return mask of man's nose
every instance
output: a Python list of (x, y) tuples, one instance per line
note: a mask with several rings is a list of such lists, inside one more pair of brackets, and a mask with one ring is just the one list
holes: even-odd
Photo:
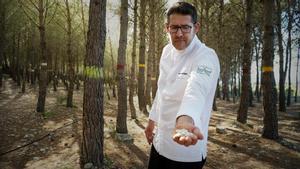
[(178, 28), (176, 34), (176, 36), (182, 36), (183, 34), (182, 30), (180, 29), (182, 28)]

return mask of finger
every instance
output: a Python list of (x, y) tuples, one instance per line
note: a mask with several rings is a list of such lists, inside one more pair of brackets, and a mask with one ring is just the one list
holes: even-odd
[(193, 134), (195, 134), (197, 138), (197, 139), (202, 140), (203, 138), (203, 136), (198, 127), (196, 127), (192, 130)]
[(180, 137), (178, 141), (179, 144), (184, 145), (185, 145), (185, 137)]
[(184, 139), (185, 142), (184, 143), (185, 146), (187, 146), (191, 145), (192, 141), (192, 138), (188, 136), (185, 136)]
[(195, 145), (196, 144), (198, 140), (197, 136), (193, 134), (194, 135), (190, 136), (192, 141), (191, 140), (191, 145)]
[(149, 145), (150, 144), (153, 142), (153, 138), (149, 138), (148, 141)]
[(173, 140), (176, 142), (178, 142), (180, 137), (181, 137), (180, 133), (177, 133), (173, 135)]
[(148, 133), (150, 132), (146, 130), (144, 132), (148, 143), (151, 144), (151, 140), (152, 134)]
[(151, 144), (153, 140), (153, 137), (151, 136), (147, 136), (148, 145), (149, 144)]
[(181, 134), (179, 133), (177, 133), (173, 135), (174, 136), (172, 137), (177, 139), (181, 137)]

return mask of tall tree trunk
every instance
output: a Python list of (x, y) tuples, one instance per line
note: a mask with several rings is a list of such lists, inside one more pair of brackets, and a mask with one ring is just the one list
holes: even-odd
[(237, 79), (236, 79), (238, 68), (238, 62), (239, 52), (238, 50), (235, 56), (234, 70), (233, 79), (234, 83), (233, 81), (234, 87), (233, 85), (233, 90), (234, 104), (237, 98)]
[(132, 119), (136, 119), (136, 110), (135, 108), (133, 99), (136, 87), (136, 51), (137, 27), (137, 13), (138, 5), (137, 7), (138, 0), (134, 0), (134, 16), (133, 37), (133, 41), (132, 54), (132, 58), (131, 71), (129, 84), (130, 88), (129, 93), (129, 101), (131, 116)]
[[(228, 78), (228, 72), (229, 71), (225, 70), (223, 73), (222, 80), (222, 95), (223, 93), (222, 99), (228, 101), (230, 101), (229, 97), (229, 93)], [(227, 69), (227, 66), (224, 67), (226, 68), (224, 69)], [(225, 64), (226, 65), (226, 62)]]
[(216, 97), (214, 97), (213, 104), (213, 109), (212, 107), (213, 111), (217, 111), (218, 109), (216, 103)]
[(291, 97), (292, 93), (291, 86), (291, 72), (292, 64), (291, 66), (292, 61), (292, 57), (291, 55), (292, 51), (290, 46), (289, 60), (288, 75), (288, 85), (287, 100), (287, 106), (290, 106), (291, 104)]
[(14, 81), (16, 82), (16, 57), (17, 53), (16, 50), (17, 46), (16, 48), (16, 43), (15, 32), (13, 32), (12, 39), (13, 39), (12, 42), (12, 56), (9, 57), (10, 61), (9, 59), (10, 67), (10, 74), (13, 80)]
[[(225, 0), (219, 0), (219, 12), (220, 10), (218, 17), (219, 28), (218, 29), (218, 48), (219, 54), (222, 59), (224, 62), (224, 64), (222, 64), (223, 68), (222, 75), (221, 74), (222, 82), (222, 99), (225, 100), (229, 101), (229, 88), (228, 84), (229, 78), (229, 70), (228, 65), (229, 67), (228, 59), (226, 58), (223, 46), (222, 46), (224, 38), (223, 37), (222, 31), (224, 27), (223, 20), (224, 1)], [(209, 40), (208, 39), (208, 36), (207, 38), (209, 23), (208, 24), (209, 11), (210, 6), (209, 3), (211, 2), (205, 1), (205, 7), (206, 25), (206, 30), (205, 41)]]
[(22, 82), (21, 89), (22, 93), (25, 93), (26, 89), (26, 67), (24, 66), (22, 73)]
[(139, 24), (140, 30), (139, 35), (140, 39), (139, 54), (139, 64), (138, 83), (138, 96), (139, 108), (142, 112), (146, 113), (147, 112), (145, 98), (144, 92), (145, 90), (145, 38), (146, 24), (145, 26), (146, 5), (147, 1), (145, 0), (141, 0), (140, 3), (140, 19)]
[(86, 45), (87, 36), (86, 27), (84, 12), (84, 5), (83, 0), (80, 0), (81, 6), (81, 16), (83, 28), (84, 40)]
[(44, 112), (45, 110), (45, 105), (47, 89), (47, 76), (48, 78), (47, 69), (46, 45), (45, 26), (45, 15), (44, 0), (39, 0), (39, 5), (38, 3), (39, 11), (39, 27), (40, 39), (41, 59), (41, 67), (39, 73), (39, 89), (38, 100), (36, 110), (38, 112)]
[(279, 111), (285, 112), (286, 111), (285, 86), (285, 78), (286, 74), (284, 70), (284, 61), (283, 50), (283, 46), (282, 44), (283, 40), (281, 30), (282, 32), (281, 23), (281, 7), (280, 0), (276, 0), (276, 8), (277, 6), (276, 15), (276, 30), (278, 39), (278, 43), (279, 63)]
[(250, 71), (251, 67), (251, 39), (252, 15), (253, 1), (251, 0), (247, 0), (246, 3), (246, 17), (245, 30), (246, 28), (243, 54), (243, 58), (242, 63), (243, 63), (242, 67), (243, 71), (242, 78), (242, 91), (240, 99), (240, 103), (238, 112), (237, 121), (241, 122), (242, 123), (246, 123), (247, 121), (247, 117), (249, 102), (249, 98), (250, 94), (249, 89), (251, 89), (250, 83), (251, 83)]
[(109, 37), (110, 49), (111, 62), (112, 66), (112, 80), (111, 78), (112, 89), (113, 97), (116, 98), (116, 90), (115, 83), (116, 77), (115, 73), (116, 75), (115, 70), (115, 64), (114, 60), (113, 51), (111, 40)]
[[(202, 0), (200, 2), (200, 11), (199, 8), (199, 4), (198, 0), (194, 0), (194, 3), (196, 8), (199, 12), (199, 16), (200, 26), (203, 26), (203, 11), (204, 7), (203, 2)], [(200, 29), (200, 30), (197, 34), (202, 41), (203, 39), (204, 29)]]
[(73, 99), (74, 81), (74, 58), (72, 54), (71, 44), (72, 40), (71, 38), (72, 32), (71, 33), (72, 27), (72, 23), (70, 11), (69, 4), (68, 0), (65, 0), (66, 9), (67, 17), (67, 48), (68, 66), (68, 77), (69, 81), (67, 99), (67, 107), (72, 107), (73, 105)]
[(87, 70), (93, 70), (96, 74), (101, 75), (103, 68), (104, 53), (105, 49), (106, 25), (106, 0), (90, 0), (89, 15), (89, 22), (86, 48), (85, 69), (84, 95), (83, 102), (83, 114), (82, 125), (83, 127), (81, 153), (81, 167), (83, 168), (84, 164), (91, 163), (99, 169), (101, 169), (104, 167), (103, 142), (103, 130), (104, 126), (103, 111), (103, 94), (104, 90), (103, 85), (103, 78), (100, 76), (90, 76)]
[(0, 89), (2, 86), (2, 81), (4, 65), (4, 57), (5, 41), (6, 37), (5, 30), (5, 23), (6, 25), (5, 20), (6, 15), (5, 11), (6, 13), (5, 5), (4, 1), (1, 0), (0, 3)]
[(118, 58), (117, 68), (118, 78), (118, 110), (116, 128), (117, 133), (128, 133), (127, 126), (127, 89), (125, 73), (126, 59), (127, 36), (128, 24), (128, 0), (122, 0), (121, 3), (121, 9), (120, 30), (120, 37), (119, 41)]
[(232, 68), (230, 74), (231, 74), (230, 77), (231, 75), (230, 82), (230, 94), (232, 98), (233, 103), (235, 103), (235, 98), (233, 92), (233, 80), (234, 72)]
[(264, 0), (264, 28), (263, 41), (264, 39), (263, 46), (262, 56), (263, 62), (262, 60), (263, 76), (262, 82), (263, 88), (263, 105), (265, 114), (263, 119), (264, 125), (262, 136), (266, 138), (273, 139), (278, 139), (278, 121), (276, 107), (276, 96), (276, 92), (274, 84), (273, 59), (274, 51), (274, 44), (273, 39), (274, 35), (273, 28), (273, 18), (274, 0)]
[(236, 76), (235, 68), (232, 69), (231, 80), (231, 93), (233, 101), (233, 103), (236, 103), (235, 86), (235, 74)]
[(53, 80), (53, 91), (57, 91), (58, 79), (58, 59), (57, 54), (55, 54), (54, 59), (54, 73), (53, 77), (54, 75)]
[(241, 65), (239, 64), (238, 68), (239, 66), (238, 70), (239, 68), (238, 75), (238, 91), (237, 89), (238, 93), (237, 91), (239, 98), (241, 95)]
[(16, 54), (16, 61), (15, 59), (16, 63), (15, 67), (16, 69), (16, 76), (15, 74), (16, 78), (17, 86), (21, 86), (21, 83), (20, 70), (21, 72), (20, 67), (20, 62), (21, 56), (20, 58), (21, 53), (20, 44), (21, 38), (20, 40), (21, 36), (20, 38), (21, 34), (20, 36), (21, 33), (19, 32), (17, 37), (17, 41)]
[[(205, 27), (206, 26), (205, 41), (207, 44), (209, 40), (208, 34), (209, 36), (209, 24), (210, 26), (209, 19), (209, 12), (211, 5), (210, 6), (211, 2), (212, 1), (205, 1), (205, 15), (206, 23)], [(220, 4), (221, 6), (220, 5), (221, 12), (221, 16), (222, 14), (224, 5), (224, 1), (222, 0), (220, 0)], [(224, 25), (220, 25), (221, 27)]]
[(292, 51), (291, 44), (292, 39), (291, 38), (292, 23), (293, 18), (291, 8), (292, 8), (290, 0), (287, 0), (288, 7), (287, 8), (288, 20), (288, 24), (287, 28), (288, 32), (288, 38), (286, 50), (286, 54), (288, 66), (288, 88), (286, 102), (287, 106), (290, 106), (291, 102), (291, 55)]
[[(151, 98), (150, 94), (152, 89), (153, 83), (155, 83), (154, 71), (155, 67), (154, 60), (155, 62), (155, 21), (156, 3), (158, 3), (154, 0), (150, 1), (149, 0), (150, 15), (149, 20), (150, 18), (149, 35), (149, 51), (147, 65), (147, 75), (146, 90), (145, 94), (146, 98), (146, 104), (150, 106), (151, 106)], [(153, 91), (152, 94), (153, 96)]]
[[(259, 69), (260, 71), (259, 60), (259, 53), (261, 48), (261, 44), (259, 39), (260, 39), (261, 34), (259, 30), (256, 31), (255, 29), (253, 30), (254, 36), (254, 50), (255, 54), (256, 68), (256, 81), (255, 94), (257, 102), (260, 102), (260, 76), (259, 76), (260, 74)], [(255, 33), (258, 31), (260, 33)]]
[(252, 88), (251, 75), (250, 77), (249, 90), (249, 105), (250, 107), (254, 107), (253, 102), (253, 92)]
[(299, 78), (299, 67), (300, 53), (300, 39), (298, 39), (298, 52), (297, 57), (296, 72), (296, 83), (295, 87), (296, 85), (295, 95), (294, 99), (295, 103), (297, 102), (298, 92), (299, 85), (298, 87), (299, 82), (298, 84)]
[(217, 98), (221, 99), (219, 98), (221, 98), (221, 94), (220, 89), (219, 78), (217, 84), (216, 94)]
[[(157, 11), (157, 7), (158, 3), (156, 0), (152, 0), (154, 1), (151, 1), (151, 8), (150, 6), (151, 15), (153, 18), (153, 20), (150, 16), (150, 44), (152, 41), (153, 46), (150, 45), (150, 49), (149, 47), (150, 52), (149, 52), (152, 57), (152, 67), (151, 82), (151, 86), (152, 92), (151, 90), (152, 96), (152, 100), (154, 100), (157, 89), (156, 75), (158, 70), (157, 71), (157, 67), (158, 61), (156, 51), (156, 45), (157, 38), (156, 34), (157, 30), (155, 26), (156, 25), (155, 18), (158, 18)], [(151, 37), (152, 32), (153, 30), (153, 37)]]
[(153, 62), (154, 70), (154, 79), (156, 79), (152, 81), (152, 96), (153, 100), (155, 98), (158, 86), (157, 85), (159, 74), (159, 67), (160, 57), (163, 49), (165, 45), (165, 40), (164, 35), (166, 34), (162, 31), (160, 30), (163, 30), (165, 25), (164, 26), (165, 11), (163, 3), (163, 1), (155, 1), (157, 2), (156, 9), (156, 19), (157, 17), (155, 24), (159, 26), (155, 26), (155, 43), (156, 41), (155, 56), (156, 56)]

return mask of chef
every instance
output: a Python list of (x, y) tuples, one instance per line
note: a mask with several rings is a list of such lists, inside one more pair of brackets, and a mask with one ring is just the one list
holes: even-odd
[(148, 143), (152, 144), (149, 161), (148, 168), (153, 169), (165, 168), (172, 169), (197, 169), (202, 168), (206, 160), (207, 152), (208, 127), (218, 78), (220, 71), (219, 60), (214, 50), (208, 47), (199, 40), (196, 34), (201, 27), (197, 21), (197, 13), (194, 6), (185, 2), (177, 2), (167, 11), (167, 17), (166, 30), (170, 39), (170, 43), (164, 47), (161, 57), (160, 64), (160, 72), (158, 82), (158, 89), (149, 116), (149, 120), (145, 132)]

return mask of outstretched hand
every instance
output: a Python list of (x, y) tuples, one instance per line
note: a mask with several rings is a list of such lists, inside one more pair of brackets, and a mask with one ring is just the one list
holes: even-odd
[(179, 144), (186, 146), (194, 145), (196, 144), (198, 140), (202, 140), (203, 138), (203, 136), (199, 128), (195, 126), (192, 118), (188, 116), (181, 116), (177, 118), (176, 125), (173, 136), (173, 140)]

